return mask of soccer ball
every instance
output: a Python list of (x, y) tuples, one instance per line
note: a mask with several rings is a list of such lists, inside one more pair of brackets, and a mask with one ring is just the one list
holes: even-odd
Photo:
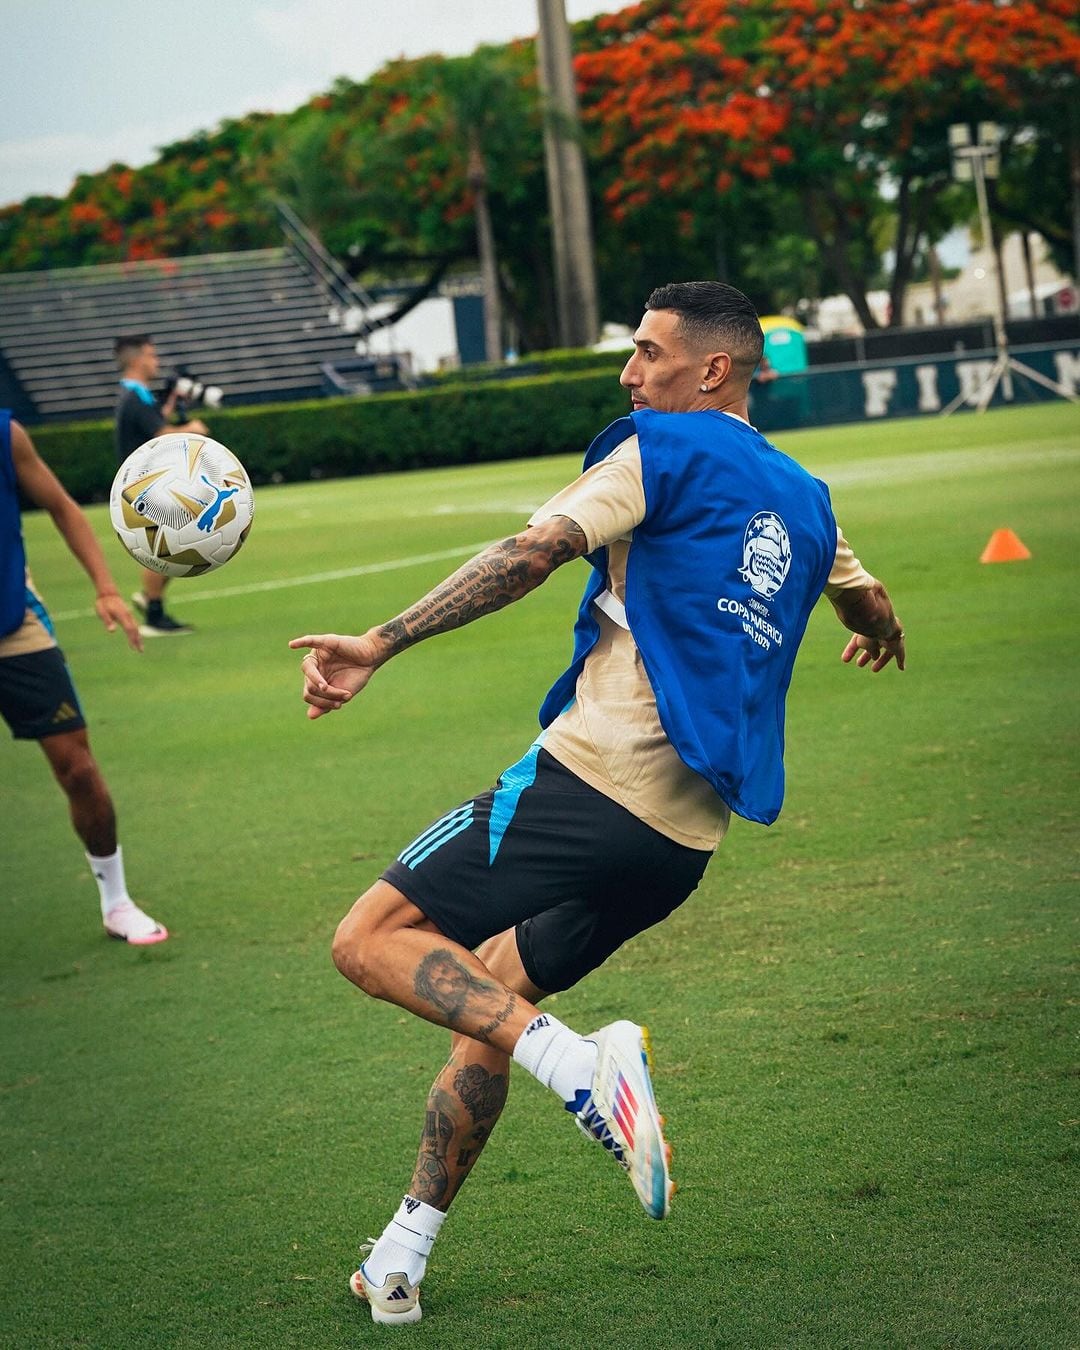
[(111, 521), (121, 542), (135, 560), (148, 569), (174, 577), (199, 575), (220, 567), (238, 552), (249, 532), (254, 512), (253, 492), (248, 475), (237, 457), (222, 444), (198, 434), (170, 433), (156, 437), (135, 450), (119, 468), (109, 496)]

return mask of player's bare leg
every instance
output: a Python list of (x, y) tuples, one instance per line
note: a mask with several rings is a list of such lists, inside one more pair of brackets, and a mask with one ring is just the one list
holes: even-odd
[[(455, 1032), (451, 1058), (429, 1093), (423, 1134), (411, 1189), (381, 1237), (362, 1248), (361, 1264), (349, 1283), (355, 1295), (368, 1301), (374, 1321), (399, 1325), (420, 1320), (419, 1286), (429, 1254), (453, 1198), (471, 1170), (505, 1103), (510, 1056), (553, 1090), (596, 1138), (603, 1136), (582, 1113), (586, 1107), (605, 1132), (615, 1133), (617, 1111), (626, 1120), (626, 1096), (599, 1114), (596, 1090), (617, 1077), (621, 1093), (629, 1088), (631, 1102), (641, 1102), (650, 1133), (648, 1156), (631, 1175), (640, 1198), (655, 1218), (666, 1214), (670, 1191), (665, 1151), (640, 1038), (641, 1029), (630, 1023), (617, 1023), (587, 1040), (535, 1006), (542, 993), (525, 978), (512, 933), (503, 934), (473, 954), (441, 933), (423, 912), (394, 887), (380, 879), (355, 905), (337, 929), (332, 953), (339, 970), (361, 989)], [(632, 1133), (614, 1136), (624, 1153), (633, 1161), (636, 1143)], [(660, 1171), (658, 1184), (643, 1195), (637, 1175)], [(621, 1060), (612, 1070), (612, 1050)]]
[(180, 623), (164, 610), (164, 597), (168, 576), (149, 569), (142, 569), (142, 586), (131, 597), (143, 620), (139, 628), (143, 636), (176, 636), (185, 635), (193, 631), (190, 625)]
[[(509, 1084), (510, 1057), (503, 1051), (465, 1036), (453, 1035), (449, 1061), (436, 1078), (429, 1093), (419, 1151), (408, 1194), (445, 1213), (479, 1158), (505, 1105)], [(476, 953), (490, 972), (510, 989), (535, 1004), (545, 996), (527, 977), (521, 963), (513, 930), (488, 940)]]
[(115, 852), (117, 845), (116, 816), (109, 791), (90, 749), (87, 731), (83, 728), (42, 738), (39, 742), (57, 781), (67, 798), (73, 827), (89, 853), (96, 856), (108, 856)]
[(342, 974), (369, 995), (392, 1003), (447, 1029), (494, 1047), (510, 1056), (525, 1029), (541, 1014), (534, 1004), (499, 980), (477, 956), (442, 934), (420, 909), (389, 883), (379, 880), (359, 899), (338, 927), (333, 946), (333, 960)]
[(142, 576), (142, 592), (148, 601), (163, 600), (167, 579), (167, 575), (148, 569), (143, 569)]
[(134, 903), (128, 892), (124, 872), (122, 852), (118, 844), (116, 816), (110, 793), (90, 748), (86, 728), (41, 738), (39, 742), (57, 781), (67, 798), (73, 827), (84, 845), (88, 862), (98, 885), (103, 923), (108, 935), (135, 945), (149, 945), (165, 940), (169, 932)]

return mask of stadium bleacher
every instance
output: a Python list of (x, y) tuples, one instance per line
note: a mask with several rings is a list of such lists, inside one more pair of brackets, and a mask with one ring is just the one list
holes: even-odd
[(332, 293), (289, 247), (183, 258), (0, 275), (0, 362), (22, 403), (21, 415), (31, 423), (111, 417), (116, 395), (117, 374), (112, 357), (114, 338), (122, 333), (147, 332), (153, 336), (165, 370), (183, 367), (202, 382), (222, 388), (225, 406), (318, 397), (330, 391), (324, 367), (356, 360), (357, 334), (341, 322), (341, 295)]

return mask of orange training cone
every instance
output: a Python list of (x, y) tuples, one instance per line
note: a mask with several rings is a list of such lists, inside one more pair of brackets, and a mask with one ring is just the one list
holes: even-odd
[(1026, 560), (1031, 558), (1031, 553), (1011, 528), (1002, 528), (994, 531), (980, 558), (980, 563), (993, 563)]

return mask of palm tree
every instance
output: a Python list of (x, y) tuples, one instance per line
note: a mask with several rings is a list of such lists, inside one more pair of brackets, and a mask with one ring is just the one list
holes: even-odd
[(448, 128), (457, 139), (465, 152), (467, 184), (471, 193), (478, 255), (484, 296), (485, 359), (498, 362), (503, 356), (501, 288), (489, 193), (492, 163), (507, 163), (513, 141), (528, 118), (528, 95), (517, 71), (500, 49), (482, 47), (468, 57), (448, 59), (431, 71), (440, 87)]

